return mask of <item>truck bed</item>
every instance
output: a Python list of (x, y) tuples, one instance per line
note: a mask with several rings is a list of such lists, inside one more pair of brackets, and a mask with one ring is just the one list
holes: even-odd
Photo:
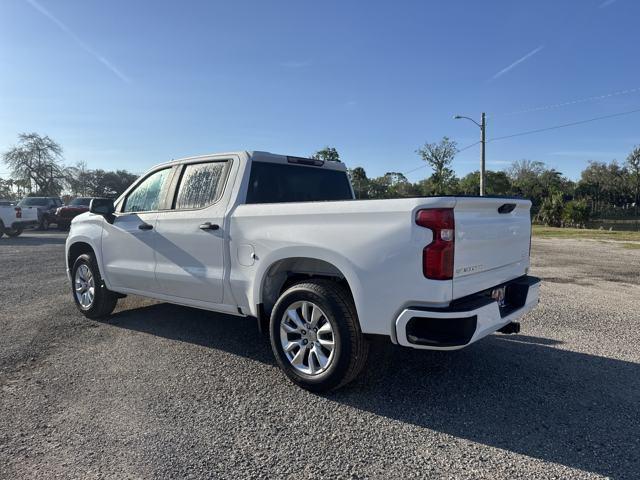
[[(403, 308), (410, 305), (433, 307), (447, 306), (453, 300), (524, 275), (528, 269), (530, 236), (529, 201), (520, 199), (467, 197), (418, 197), (414, 198), (379, 200), (358, 200), (238, 205), (231, 216), (231, 255), (247, 266), (239, 270), (234, 297), (254, 299), (249, 292), (261, 290), (253, 283), (269, 275), (268, 269), (282, 258), (294, 256), (312, 257), (338, 269), (351, 288), (364, 332), (388, 335), (392, 322)], [(422, 266), (423, 249), (433, 241), (433, 231), (415, 224), (416, 211), (434, 208), (453, 209), (455, 220), (455, 262), (453, 279), (447, 280), (432, 280), (424, 277)], [(516, 205), (510, 212), (501, 214), (497, 210), (504, 204)], [(253, 262), (247, 255), (253, 255), (260, 260)]]

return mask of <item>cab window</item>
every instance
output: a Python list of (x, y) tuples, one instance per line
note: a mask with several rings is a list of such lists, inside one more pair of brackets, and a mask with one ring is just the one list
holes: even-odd
[(218, 200), (222, 193), (227, 174), (229, 161), (212, 161), (185, 165), (178, 187), (174, 205), (174, 209), (193, 209), (202, 208), (212, 204)]
[(273, 163), (254, 161), (251, 166), (249, 185), (246, 204), (265, 203), (334, 201), (341, 200), (352, 200), (353, 196), (346, 172), (324, 168)]
[(159, 206), (166, 187), (171, 169), (167, 168), (153, 173), (146, 178), (127, 195), (123, 209), (123, 212), (141, 212), (157, 210)]

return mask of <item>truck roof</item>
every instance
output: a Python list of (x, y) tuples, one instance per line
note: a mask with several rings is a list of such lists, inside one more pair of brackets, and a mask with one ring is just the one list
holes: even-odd
[[(314, 160), (307, 157), (301, 157), (291, 156), (262, 151), (233, 151), (231, 152), (225, 152), (213, 153), (182, 158), (162, 163), (153, 167), (154, 169), (160, 166), (178, 164), (183, 162), (209, 158), (213, 156), (242, 156), (246, 155), (253, 161), (276, 163), (289, 163), (306, 165), (306, 163)], [(309, 165), (335, 170), (343, 171), (347, 170), (346, 165), (340, 161), (318, 161), (314, 164), (309, 163)]]

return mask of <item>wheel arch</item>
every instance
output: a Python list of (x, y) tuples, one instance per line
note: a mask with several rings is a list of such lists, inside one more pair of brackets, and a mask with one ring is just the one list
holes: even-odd
[(278, 298), (289, 286), (300, 281), (313, 278), (326, 278), (334, 280), (345, 287), (354, 301), (357, 313), (358, 309), (356, 295), (358, 288), (357, 278), (349, 266), (331, 259), (317, 255), (298, 255), (293, 254), (272, 259), (256, 283), (256, 288), (254, 292), (254, 303), (259, 314), (268, 318)]
[(92, 239), (84, 236), (76, 236), (72, 241), (67, 243), (66, 250), (66, 262), (68, 274), (71, 275), (71, 270), (76, 259), (81, 255), (87, 253), (91, 253), (95, 256), (99, 271), (103, 281), (108, 289), (110, 285), (109, 281), (105, 274), (105, 273), (100, 250), (92, 241)]
[(84, 241), (79, 240), (69, 245), (67, 252), (67, 266), (70, 272), (76, 259), (83, 254), (90, 253), (96, 256), (96, 252), (92, 245)]

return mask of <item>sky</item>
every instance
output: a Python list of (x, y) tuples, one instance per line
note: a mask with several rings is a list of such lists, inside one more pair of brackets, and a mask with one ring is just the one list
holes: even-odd
[[(363, 166), (371, 177), (390, 171), (403, 172), (414, 182), (431, 174), (414, 151), (422, 145), (449, 135), (462, 149), (480, 139), (479, 128), (469, 121), (452, 119), (455, 114), (479, 118), (482, 111), (487, 113), (487, 169), (499, 170), (520, 159), (538, 160), (576, 180), (589, 160), (623, 162), (634, 145), (640, 144), (640, 111), (620, 116), (611, 115), (640, 109), (639, 2), (634, 0), (442, 1), (244, 1), (0, 0), (0, 152), (16, 144), (18, 133), (36, 131), (61, 143), (67, 165), (86, 160), (88, 168), (127, 169), (138, 174), (160, 162), (192, 155), (237, 150), (262, 150), (305, 157), (327, 145), (336, 147), (348, 167)], [(459, 152), (452, 165), (459, 176), (479, 168), (479, 145)], [(500, 137), (605, 116), (602, 120), (511, 138)], [(0, 163), (0, 176), (6, 176), (7, 167)]]

